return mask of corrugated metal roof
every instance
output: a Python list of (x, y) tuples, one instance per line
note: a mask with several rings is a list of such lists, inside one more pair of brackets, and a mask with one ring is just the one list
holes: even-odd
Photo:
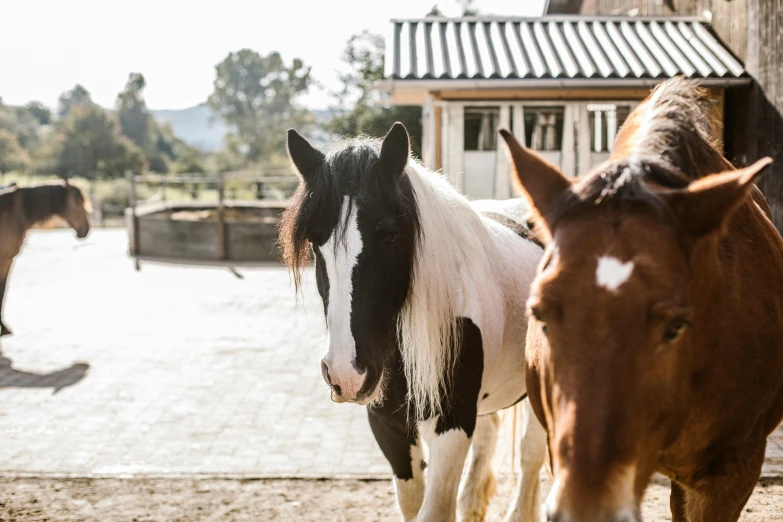
[(629, 80), (655, 80), (681, 75), (694, 78), (732, 80), (746, 77), (744, 67), (719, 40), (705, 21), (691, 18), (601, 17), (572, 16), (533, 18), (429, 18), (413, 20), (393, 20), (392, 38), (387, 43), (386, 78), (392, 80), (487, 80), (518, 79), (579, 81), (608, 79)]

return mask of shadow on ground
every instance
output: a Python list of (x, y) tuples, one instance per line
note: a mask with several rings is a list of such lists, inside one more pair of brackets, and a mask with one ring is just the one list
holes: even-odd
[(0, 346), (0, 389), (5, 388), (52, 388), (53, 395), (65, 388), (76, 384), (86, 377), (90, 365), (85, 363), (74, 363), (69, 367), (49, 373), (43, 373), (27, 372), (13, 368), (13, 361), (4, 355)]

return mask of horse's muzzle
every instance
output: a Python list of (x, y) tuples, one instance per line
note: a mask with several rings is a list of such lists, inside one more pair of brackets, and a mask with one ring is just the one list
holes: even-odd
[(358, 374), (352, 369), (348, 370), (343, 368), (343, 371), (333, 371), (325, 360), (321, 360), (321, 373), (324, 380), (329, 386), (331, 390), (331, 397), (334, 402), (355, 402), (359, 399), (358, 394), (361, 389), (366, 376)]

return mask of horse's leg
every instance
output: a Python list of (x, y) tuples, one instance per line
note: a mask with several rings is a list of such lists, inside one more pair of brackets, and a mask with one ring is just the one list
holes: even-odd
[(710, 475), (703, 478), (695, 489), (685, 489), (685, 505), (688, 522), (737, 522), (758, 481), (765, 456), (766, 437), (757, 443), (724, 453), (709, 465)]
[(496, 412), (491, 414), (479, 416), (471, 443), (471, 458), (468, 473), (458, 500), (460, 519), (465, 522), (482, 522), (485, 518), (488, 504), (495, 491), (495, 479), (492, 467), (492, 460), (497, 443), (500, 418)]
[(0, 265), (0, 337), (12, 334), (10, 329), (4, 323), (2, 314), (3, 304), (9, 272), (10, 264), (2, 262)]
[(515, 498), (506, 517), (506, 522), (540, 522), (539, 486), (540, 482), (540, 471), (545, 461), (547, 453), (547, 433), (536, 417), (528, 400), (524, 400), (523, 404), (524, 412), (524, 431), (519, 443), (519, 449), (521, 469), (521, 475), (518, 482)]
[(672, 515), (672, 522), (688, 522), (685, 506), (686, 506), (686, 493), (684, 487), (674, 482), (671, 482), (670, 504), (670, 508)]
[(368, 407), (368, 416), (371, 429), (381, 450), (391, 466), (394, 476), (394, 482), (397, 500), (405, 522), (415, 519), (423, 502), (425, 485), (423, 471), (424, 465), (421, 445), (415, 429), (410, 430), (396, 418), (391, 418), (381, 412)]
[(423, 503), (416, 521), (421, 522), (453, 522), (456, 518), (457, 496), (462, 472), (467, 455), (470, 448), (471, 439), (461, 427), (442, 426), (438, 420), (431, 420), (420, 423), (420, 433), (426, 442), (429, 449), (429, 456), (427, 482)]

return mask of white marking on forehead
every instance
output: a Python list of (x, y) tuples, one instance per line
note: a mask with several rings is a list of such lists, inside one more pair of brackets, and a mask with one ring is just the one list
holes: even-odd
[(602, 256), (598, 261), (596, 273), (596, 282), (599, 287), (603, 287), (612, 292), (616, 292), (630, 277), (634, 268), (634, 263), (630, 261), (623, 263), (615, 257), (609, 256)]
[[(331, 373), (346, 372), (355, 372), (353, 366), (356, 356), (356, 345), (351, 331), (352, 285), (352, 275), (363, 246), (356, 215), (356, 207), (346, 195), (343, 200), (338, 223), (328, 240), (319, 250), (324, 260), (329, 284), (327, 314), (328, 342), (327, 363)], [(350, 214), (346, 220), (346, 215), (350, 207)]]

